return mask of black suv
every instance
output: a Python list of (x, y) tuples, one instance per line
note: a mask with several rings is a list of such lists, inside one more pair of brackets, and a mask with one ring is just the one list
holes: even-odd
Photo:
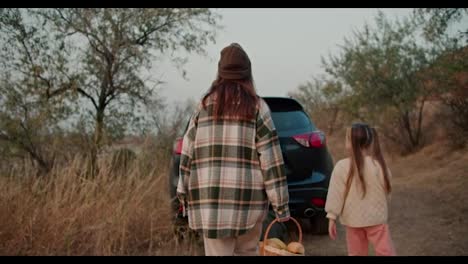
[[(333, 167), (332, 157), (327, 149), (325, 135), (316, 128), (304, 110), (300, 103), (293, 99), (280, 97), (263, 97), (272, 112), (272, 117), (279, 136), (287, 177), (289, 193), (289, 204), (291, 215), (295, 218), (309, 218), (311, 222), (311, 226), (310, 232), (316, 234), (326, 234), (328, 231), (328, 222), (325, 216), (324, 207), (330, 178)], [(182, 142), (182, 138), (178, 138), (174, 146), (174, 152), (169, 182), (170, 194), (174, 201), (173, 206), (174, 210), (181, 210), (176, 197), (176, 189), (178, 181), (180, 156)]]

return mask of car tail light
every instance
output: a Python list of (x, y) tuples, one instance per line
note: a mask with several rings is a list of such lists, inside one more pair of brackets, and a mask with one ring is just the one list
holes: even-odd
[(293, 136), (294, 139), (300, 144), (306, 147), (308, 147), (313, 148), (311, 147), (317, 148), (325, 146), (326, 144), (325, 136), (323, 132), (319, 131), (315, 131), (315, 132), (304, 134)]
[(180, 155), (182, 151), (183, 138), (177, 138), (175, 143), (174, 146), (174, 154)]
[(325, 205), (325, 200), (321, 198), (312, 198), (311, 201), (312, 204), (318, 207), (324, 207)]

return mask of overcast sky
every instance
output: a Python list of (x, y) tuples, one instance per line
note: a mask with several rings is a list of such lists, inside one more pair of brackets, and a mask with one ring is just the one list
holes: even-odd
[[(365, 22), (373, 23), (373, 19), (379, 10), (374, 8), (363, 9), (353, 8), (346, 9), (306, 8), (294, 9), (284, 8), (239, 8), (237, 9), (214, 9), (223, 16), (219, 23), (225, 28), (217, 33), (216, 44), (211, 44), (206, 47), (208, 53), (206, 57), (194, 54), (188, 56), (189, 60), (185, 67), (188, 80), (184, 80), (178, 70), (167, 62), (159, 63), (153, 70), (166, 82), (163, 87), (163, 96), (172, 101), (180, 101), (190, 98), (198, 100), (207, 90), (216, 75), (219, 56), (221, 49), (233, 42), (241, 44), (251, 59), (254, 79), (257, 91), (262, 96), (286, 96), (288, 92), (296, 89), (298, 85), (310, 80), (312, 76), (323, 72), (321, 68), (321, 57), (338, 50), (338, 45), (343, 43), (343, 37), (351, 36), (353, 30), (361, 29)], [(409, 14), (412, 9), (402, 9), (380, 9), (390, 17), (402, 17)]]

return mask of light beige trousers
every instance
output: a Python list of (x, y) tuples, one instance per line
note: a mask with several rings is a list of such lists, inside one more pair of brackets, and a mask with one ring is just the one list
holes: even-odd
[(262, 225), (263, 221), (259, 221), (253, 228), (246, 233), (242, 235), (237, 237), (233, 237), (218, 239), (211, 239), (204, 237), (204, 241), (205, 255), (208, 256), (256, 256), (259, 254), (258, 250), (258, 246), (262, 230)]

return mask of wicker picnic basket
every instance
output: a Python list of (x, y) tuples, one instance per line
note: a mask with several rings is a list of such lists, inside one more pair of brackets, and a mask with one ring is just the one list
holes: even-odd
[[(304, 256), (304, 254), (296, 254), (283, 249), (279, 249), (268, 245), (265, 242), (267, 241), (268, 235), (273, 225), (274, 224), (279, 221), (275, 218), (268, 226), (266, 230), (264, 235), (263, 242), (260, 242), (259, 247), (261, 256)], [(298, 232), (299, 236), (298, 241), (300, 243), (302, 243), (302, 229), (300, 225), (297, 220), (291, 217), (290, 216), (290, 220), (291, 220), (295, 223), (298, 228)]]

